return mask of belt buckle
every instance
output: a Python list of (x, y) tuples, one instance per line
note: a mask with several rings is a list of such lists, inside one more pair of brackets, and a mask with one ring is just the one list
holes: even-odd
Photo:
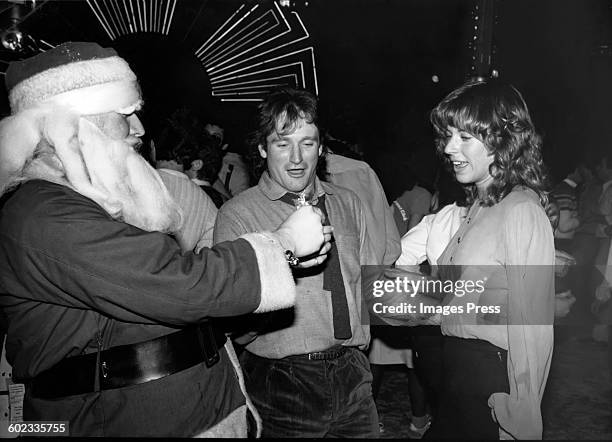
[(204, 354), (204, 361), (208, 369), (218, 362), (220, 358), (215, 338), (212, 327), (210, 323), (205, 323), (207, 324), (197, 327), (197, 335)]
[(310, 360), (331, 360), (336, 359), (342, 355), (345, 349), (336, 349), (334, 350), (326, 350), (317, 352), (309, 353), (307, 358)]

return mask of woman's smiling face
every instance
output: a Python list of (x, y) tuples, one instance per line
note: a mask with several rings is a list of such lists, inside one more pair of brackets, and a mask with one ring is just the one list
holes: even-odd
[(465, 184), (473, 184), (482, 189), (487, 187), (493, 180), (488, 167), (492, 164), (494, 157), (480, 140), (469, 133), (450, 126), (447, 126), (447, 138), (444, 152), (449, 158), (452, 163), (455, 176), (458, 182)]

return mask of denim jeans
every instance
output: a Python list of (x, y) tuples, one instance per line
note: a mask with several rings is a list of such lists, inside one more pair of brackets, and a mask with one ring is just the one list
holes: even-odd
[(241, 360), (248, 392), (263, 421), (262, 437), (324, 437), (375, 438), (379, 436), (378, 418), (371, 387), (372, 378), (367, 357), (356, 348), (352, 348), (337, 359), (310, 361), (305, 356), (293, 356), (281, 359), (270, 359), (259, 357), (245, 350)]

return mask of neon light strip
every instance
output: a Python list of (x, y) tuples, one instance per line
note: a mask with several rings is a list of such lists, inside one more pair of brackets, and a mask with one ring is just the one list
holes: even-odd
[(204, 52), (208, 49), (207, 45), (227, 24), (229, 22), (245, 7), (245, 4), (243, 4), (219, 27), (200, 47), (194, 53), (197, 57), (199, 53)]
[[(155, 10), (154, 19), (154, 23), (155, 23), (154, 27), (155, 32), (160, 32), (158, 24), (159, 23), (159, 19), (158, 3), (156, 0), (154, 10)], [(160, 5), (159, 5), (160, 8), (162, 6)]]
[[(113, 23), (115, 26), (117, 30), (118, 36), (120, 36), (124, 34), (125, 33), (123, 27), (121, 26), (121, 22), (119, 16), (116, 11), (115, 9), (115, 5), (112, 0), (105, 0), (105, 3), (108, 10), (109, 18), (111, 18)], [(110, 2), (110, 7), (109, 5)]]
[(117, 32), (118, 36), (122, 35), (123, 31), (120, 27), (119, 23), (115, 19), (112, 8), (112, 2), (110, 8), (105, 1), (104, 3), (106, 8), (107, 8), (109, 20), (110, 18)]
[[(243, 78), (255, 75), (262, 73), (269, 72), (293, 66), (302, 65), (304, 64), (300, 61), (270, 68), (265, 69), (245, 74), (237, 75), (233, 77), (216, 81), (215, 83), (211, 81), (211, 85), (216, 84), (234, 79)], [(303, 75), (303, 68), (301, 71)]]
[(265, 93), (268, 91), (248, 91), (246, 92), (225, 93), (217, 93), (213, 92), (211, 96), (230, 96), (235, 95), (239, 96), (244, 95), (244, 96), (251, 95), (262, 95), (260, 94)]
[(147, 29), (147, 10), (146, 6), (147, 4), (146, 0), (140, 0), (142, 4), (142, 8), (141, 31), (146, 33)]
[(141, 9), (140, 4), (140, 0), (136, 0), (137, 9), (138, 13), (138, 25), (137, 27), (138, 31), (144, 30), (143, 29), (142, 22)]
[[(130, 26), (130, 33), (134, 34), (134, 12), (133, 10), (131, 15), (129, 10), (128, 12), (127, 6), (125, 2), (127, 0), (123, 0), (123, 8), (125, 12), (125, 16), (127, 17), (127, 21)], [(130, 9), (132, 6), (132, 2), (128, 1), (129, 5), (130, 3)]]
[[(90, 7), (90, 8), (94, 13), (99, 22), (111, 40), (114, 40), (115, 38), (114, 34), (110, 31), (109, 27), (105, 20), (102, 19), (90, 1), (91, 0), (87, 0), (87, 2)], [(95, 2), (95, 0), (93, 0), (94, 4), (96, 4), (96, 8), (98, 6)]]
[(164, 11), (166, 7), (164, 5), (164, 0), (160, 0), (159, 17), (159, 32), (162, 33), (163, 31), (164, 15)]
[(115, 0), (115, 4), (117, 5), (117, 14), (121, 20), (121, 24), (122, 24), (125, 30), (124, 34), (126, 35), (130, 33), (130, 28), (128, 25), (128, 20), (126, 16), (125, 19), (123, 15), (121, 12), (121, 6), (119, 6), (119, 0)]
[[(264, 19), (266, 15), (268, 15), (270, 11), (267, 11), (266, 13), (260, 16), (234, 35), (226, 40), (226, 44), (227, 43), (231, 42), (233, 38), (237, 37), (243, 32), (260, 20)], [(214, 57), (213, 58), (213, 54), (222, 48), (224, 44), (220, 44), (218, 48), (212, 50), (205, 56), (202, 59), (207, 65), (218, 58), (220, 54), (219, 54)], [(244, 37), (246, 37), (254, 31), (252, 31)], [(264, 26), (268, 23), (266, 22)], [(256, 28), (259, 29), (260, 27)], [(277, 21), (278, 24), (278, 20)]]
[(254, 80), (223, 85), (215, 87), (215, 89), (227, 88), (228, 87), (233, 87), (250, 84), (257, 83), (264, 81), (275, 80), (279, 80), (283, 78), (293, 77), (294, 80), (297, 85), (297, 74), (293, 73), (294, 74), (288, 74), (274, 77), (270, 77), (262, 79)]
[[(106, 21), (109, 25), (109, 27), (112, 31), (114, 35), (119, 36), (120, 34), (111, 16), (105, 11), (107, 8), (105, 1), (106, 0), (101, 0), (101, 4), (97, 5), (99, 6), (100, 13), (105, 17)], [(103, 5), (104, 7), (106, 9), (103, 9)]]
[[(223, 68), (210, 69), (209, 75), (214, 72), (222, 72), (252, 60), (268, 54), (290, 45), (294, 44), (311, 37), (299, 16), (294, 12), (297, 17), (301, 27), (305, 35), (295, 40), (289, 42), (252, 56)], [(252, 47), (252, 48), (225, 61), (218, 66), (221, 66), (240, 56), (249, 52), (285, 34), (285, 33), (278, 35)], [(283, 14), (283, 19), (289, 28), (289, 33), (292, 29)]]
[(312, 62), (312, 66), (313, 76), (315, 88), (315, 95), (319, 96), (318, 95), (318, 84), (316, 66), (314, 54), (314, 48), (310, 47), (311, 56)]
[(221, 89), (217, 89), (213, 90), (213, 95), (217, 94), (223, 94), (227, 95), (232, 92), (247, 91), (254, 91), (255, 89), (268, 88), (285, 85), (288, 83), (272, 83), (270, 84), (266, 84), (255, 86), (249, 86), (245, 87)]
[[(270, 28), (263, 33), (254, 37), (254, 38), (248, 40), (245, 44), (249, 43), (256, 38), (261, 36), (266, 32), (274, 30), (280, 23), (278, 19), (275, 14), (272, 14), (273, 17), (275, 22)], [(204, 60), (206, 65), (210, 65), (212, 67), (217, 66), (212, 64), (213, 63), (217, 61), (220, 57), (220, 53), (219, 56), (217, 56), (209, 60), (208, 58)], [(257, 20), (258, 20), (262, 18), (266, 15), (272, 11), (267, 11), (264, 15), (260, 16)], [(237, 49), (240, 47), (244, 46), (244, 44), (240, 45)], [(251, 35), (249, 34), (254, 33), (252, 32), (248, 34)]]
[(228, 73), (214, 77), (210, 77), (211, 84), (213, 84), (219, 80), (221, 80), (226, 77), (234, 74), (240, 72), (275, 61), (284, 58), (294, 55), (298, 53), (306, 51), (312, 48), (311, 47), (301, 49), (282, 55), (250, 65), (240, 69), (238, 69)]
[(168, 3), (166, 3), (165, 11), (164, 15), (164, 19), (163, 23), (164, 23), (162, 30), (162, 33), (164, 33), (165, 25), (166, 22), (168, 17), (168, 14), (170, 6), (169, 0), (168, 1)]
[(146, 0), (145, 2), (145, 6), (146, 4), (145, 11), (145, 26), (146, 32), (151, 32), (152, 30), (150, 27), (150, 22), (152, 5), (151, 1), (147, 2)]
[(105, 19), (109, 27), (113, 33), (113, 35), (116, 35), (117, 31), (114, 26), (111, 25), (111, 17), (107, 16), (107, 13), (103, 9), (103, 5), (105, 6), (104, 0), (100, 0), (101, 3), (99, 4), (96, 3), (99, 8), (100, 13)]
[[(205, 65), (209, 65), (215, 62), (221, 58), (233, 49), (238, 44), (243, 40), (247, 38), (258, 31), (270, 23), (266, 22), (260, 25), (256, 28), (248, 33), (241, 39), (229, 46), (223, 51), (222, 51), (210, 60), (206, 59), (202, 60)], [(234, 49), (238, 49), (243, 46), (249, 43), (264, 34), (260, 33), (249, 39), (244, 43)], [(272, 31), (279, 23), (277, 20), (276, 23), (264, 32)]]
[(164, 12), (163, 14), (164, 8), (164, 0), (161, 0), (160, 4), (159, 13), (159, 31), (161, 34), (163, 30), (164, 16)]
[(50, 47), (51, 48), (57, 47), (56, 46), (49, 43), (44, 40), (40, 39), (39, 41), (44, 44)]
[(261, 56), (302, 40), (309, 37), (308, 33), (300, 19), (299, 21), (305, 33), (305, 36), (301, 38), (255, 55), (219, 70), (219, 67), (235, 59), (268, 43), (289, 33), (293, 30), (286, 19), (284, 15), (276, 3), (274, 3), (287, 27), (287, 30), (246, 50), (211, 68), (209, 74), (213, 72), (226, 70)]
[(240, 101), (245, 102), (259, 102), (263, 101), (263, 98), (255, 99), (225, 99), (223, 98), (219, 100), (223, 102), (236, 102)]
[(168, 35), (170, 30), (171, 24), (172, 26), (173, 17), (175, 10), (176, 4), (176, 0), (173, 0), (172, 9), (172, 10), (170, 14), (170, 18), (168, 22), (167, 21), (167, 25), (165, 28), (165, 32), (162, 32), (166, 35)]
[[(222, 39), (234, 28), (249, 16), (253, 11), (259, 7), (259, 4), (256, 4), (255, 6), (244, 15), (235, 23), (221, 35), (213, 41), (209, 47), (214, 44), (218, 41)], [(201, 53), (195, 53), (198, 57), (204, 53), (208, 48), (204, 49), (206, 50), (199, 52)]]

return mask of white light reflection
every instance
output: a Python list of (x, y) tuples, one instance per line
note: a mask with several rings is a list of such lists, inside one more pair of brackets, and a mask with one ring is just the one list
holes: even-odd
[(87, 3), (110, 39), (114, 40), (122, 36), (142, 32), (153, 32), (168, 35), (172, 26), (177, 0), (87, 0)]
[[(297, 11), (286, 11), (276, 2), (267, 3), (242, 4), (201, 44), (196, 45), (194, 53), (209, 75), (213, 96), (222, 97), (221, 101), (260, 101), (265, 92), (280, 85), (298, 86), (312, 90), (318, 95), (317, 74), (313, 46), (307, 46), (310, 36)], [(170, 35), (178, 0), (87, 0), (88, 5), (110, 39), (114, 40), (125, 35), (148, 32)]]

